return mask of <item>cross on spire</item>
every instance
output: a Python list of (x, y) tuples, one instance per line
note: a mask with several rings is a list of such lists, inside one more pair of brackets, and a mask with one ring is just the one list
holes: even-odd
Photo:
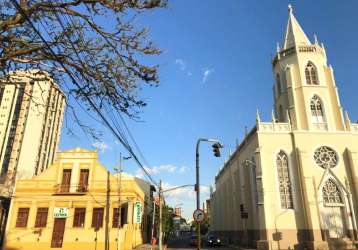
[(293, 12), (293, 8), (291, 4), (289, 4), (288, 7), (289, 14), (292, 14)]
[(311, 45), (311, 43), (302, 29), (300, 25), (293, 14), (293, 8), (291, 4), (288, 5), (289, 16), (285, 37), (283, 49), (287, 49), (293, 47), (297, 45)]

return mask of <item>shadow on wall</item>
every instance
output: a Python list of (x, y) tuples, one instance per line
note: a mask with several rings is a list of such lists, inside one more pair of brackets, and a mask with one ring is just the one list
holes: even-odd
[(334, 240), (330, 240), (328, 241), (329, 249), (332, 250), (340, 250), (351, 249), (349, 245), (348, 247), (348, 243), (345, 240), (341, 239), (332, 239)]

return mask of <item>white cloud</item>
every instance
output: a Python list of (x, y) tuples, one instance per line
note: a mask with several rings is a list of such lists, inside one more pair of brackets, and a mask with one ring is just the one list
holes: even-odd
[(204, 70), (202, 79), (202, 83), (205, 83), (208, 79), (208, 78), (214, 71), (214, 69), (202, 69)]
[(187, 69), (187, 63), (182, 59), (178, 58), (177, 60), (176, 58), (174, 63), (180, 67), (178, 68), (182, 71), (185, 71), (187, 75), (188, 76), (192, 76), (192, 72), (191, 71)]
[[(170, 164), (165, 164), (160, 166), (148, 167), (146, 165), (145, 169), (149, 174), (156, 175), (164, 173), (184, 173), (186, 172), (188, 168), (184, 166), (180, 167)], [(136, 173), (136, 177), (141, 178), (145, 177), (144, 176), (144, 172), (142, 169), (138, 169)]]
[[(164, 196), (166, 201), (169, 206), (175, 206), (182, 203), (182, 216), (183, 216), (188, 220), (192, 219), (192, 212), (196, 209), (195, 204), (196, 197), (196, 193), (194, 189), (194, 186), (189, 186), (191, 187), (187, 187), (173, 190), (168, 192), (164, 192)], [(209, 198), (210, 188), (209, 186), (200, 185), (200, 194), (201, 202), (205, 202), (205, 200)], [(181, 185), (174, 185), (164, 182), (162, 184), (163, 190), (164, 190), (170, 189)]]
[[(194, 189), (194, 186), (190, 186), (188, 187), (180, 188), (172, 190), (163, 194), (167, 198), (181, 200), (195, 200), (196, 198), (196, 193)], [(210, 187), (208, 186), (200, 185), (200, 190), (201, 196), (206, 196), (208, 195), (210, 191)], [(181, 185), (172, 185), (168, 183), (164, 182), (162, 183), (163, 190), (166, 190), (174, 188)]]
[(109, 145), (105, 143), (100, 141), (95, 141), (97, 142), (92, 143), (92, 146), (98, 150), (99, 152), (103, 153), (108, 149), (110, 149), (110, 146)]
[(183, 173), (187, 172), (188, 168), (189, 167), (183, 166), (179, 168), (178, 171), (179, 173)]
[(184, 60), (183, 59), (179, 59), (179, 58), (175, 60), (175, 64), (179, 66), (180, 70), (184, 71), (185, 69), (186, 71), (186, 64)]

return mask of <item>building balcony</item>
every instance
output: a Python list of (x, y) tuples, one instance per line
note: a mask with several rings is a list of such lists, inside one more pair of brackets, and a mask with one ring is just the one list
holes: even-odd
[(258, 128), (259, 128), (258, 131), (261, 132), (291, 132), (291, 128), (289, 123), (285, 123), (279, 122), (281, 123), (271, 122), (260, 122)]
[(57, 195), (82, 195), (88, 192), (88, 185), (70, 185), (56, 184), (55, 187), (54, 194)]
[(328, 126), (326, 122), (322, 122), (324, 123), (313, 123), (312, 125), (312, 129), (315, 130), (319, 130), (326, 131), (328, 130)]

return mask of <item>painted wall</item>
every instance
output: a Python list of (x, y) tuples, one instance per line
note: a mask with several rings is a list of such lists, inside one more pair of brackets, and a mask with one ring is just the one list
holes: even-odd
[[(18, 180), (16, 184), (16, 190), (10, 210), (5, 239), (5, 249), (24, 249), (29, 250), (34, 249), (50, 249), (54, 223), (53, 208), (68, 208), (69, 213), (66, 221), (62, 249), (72, 250), (77, 249), (103, 249), (105, 233), (105, 214), (103, 225), (97, 232), (91, 227), (92, 219), (92, 209), (98, 207), (104, 207), (106, 203), (107, 179), (107, 171), (98, 161), (97, 152), (77, 148), (59, 153), (56, 162), (41, 174), (29, 180)], [(150, 203), (150, 184), (131, 176), (122, 174), (120, 190), (118, 176), (110, 174), (109, 178), (110, 184), (109, 235), (110, 249), (130, 249), (146, 241), (147, 231), (147, 223), (146, 218), (150, 209), (143, 209)], [(127, 207), (127, 220), (122, 229), (112, 228), (113, 214), (113, 208), (118, 208), (120, 196), (121, 207)], [(35, 228), (36, 210), (40, 207), (49, 207), (46, 228)], [(73, 228), (73, 219), (75, 207), (86, 207), (85, 223), (83, 228)], [(70, 191), (66, 193), (61, 193), (59, 188), (62, 180), (62, 173), (64, 168), (72, 170)], [(89, 181), (88, 190), (83, 192), (77, 191), (80, 169), (89, 169)], [(26, 227), (22, 228), (16, 227), (16, 223), (18, 208), (29, 207), (30, 211)], [(135, 202), (140, 202), (143, 208), (142, 224), (135, 223), (133, 211)], [(119, 237), (119, 246), (117, 240)]]

